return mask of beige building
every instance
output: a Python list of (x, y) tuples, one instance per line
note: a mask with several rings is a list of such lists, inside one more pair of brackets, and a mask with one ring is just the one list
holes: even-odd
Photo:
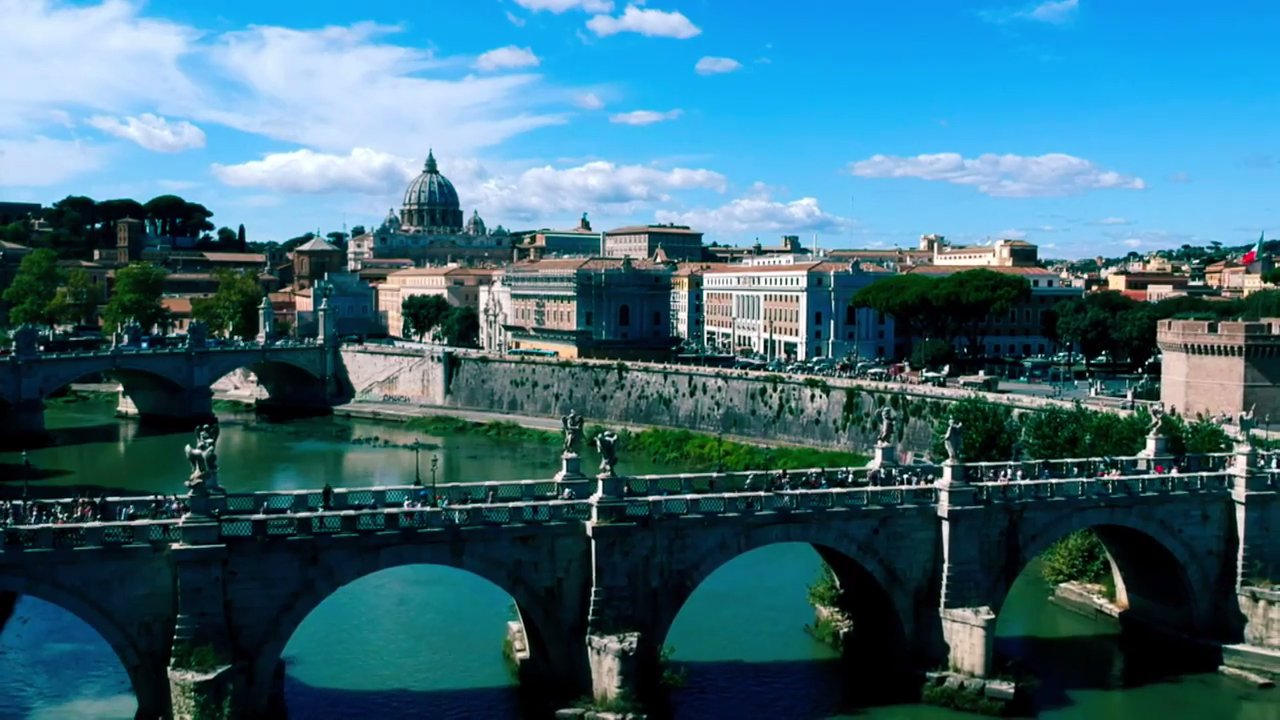
[(893, 351), (893, 320), (869, 309), (854, 308), (850, 302), (859, 289), (891, 274), (874, 265), (812, 260), (805, 256), (778, 256), (749, 259), (740, 264), (712, 266), (704, 272), (703, 291), (705, 306), (704, 344), (709, 348), (732, 354), (787, 360), (855, 356), (869, 358), (885, 356)]
[(625, 359), (661, 359), (669, 356), (676, 343), (670, 318), (672, 265), (620, 258), (581, 258), (517, 263), (499, 271), (481, 312), (482, 333), (488, 348), (503, 348), (509, 353)]
[(653, 259), (661, 247), (667, 258), (676, 261), (699, 261), (703, 256), (702, 233), (685, 226), (669, 224), (633, 226), (619, 228), (604, 232), (602, 241), (603, 255), (609, 258), (629, 258), (642, 260)]
[(1175, 409), (1184, 415), (1225, 413), (1233, 417), (1252, 408), (1259, 423), (1267, 416), (1280, 419), (1280, 319), (1264, 319), (1256, 322), (1234, 321), (1163, 320), (1158, 323), (1157, 340), (1162, 356), (1161, 401), (1167, 410)]
[(718, 265), (707, 263), (679, 263), (672, 276), (671, 301), (672, 333), (677, 337), (700, 344), (704, 341), (704, 273)]
[(1038, 267), (1038, 246), (1022, 240), (1002, 239), (995, 241), (992, 245), (972, 246), (950, 246), (942, 235), (931, 234), (922, 236), (920, 240), (920, 250), (930, 252), (932, 264), (941, 266), (992, 267)]
[(494, 271), (490, 269), (462, 267), (455, 265), (407, 269), (390, 273), (384, 282), (376, 287), (379, 319), (391, 337), (400, 337), (403, 332), (402, 305), (407, 298), (419, 295), (433, 295), (445, 298), (451, 306), (480, 309), (480, 290), (491, 282)]

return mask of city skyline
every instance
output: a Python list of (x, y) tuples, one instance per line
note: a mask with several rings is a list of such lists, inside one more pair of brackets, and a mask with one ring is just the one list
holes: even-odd
[(1241, 246), (1280, 226), (1280, 151), (1266, 119), (1280, 111), (1266, 40), (1280, 12), (1259, 0), (1192, 16), (1190, 3), (1168, 3), (1158, 16), (1138, 3), (1049, 0), (1044, 2), (918, 3), (907, 9), (741, 4), (728, 9), (705, 0), (667, 0), (630, 5), (608, 0), (497, 0), (411, 9), (378, 0), (362, 4), (254, 5), (236, 0), (208, 8), (171, 2), (0, 0), (0, 25), (11, 29), (0, 64), (16, 71), (0, 90), (0, 196), (49, 204), (69, 194), (143, 199), (170, 191), (209, 205), (218, 225), (246, 223), (254, 240), (283, 240), (315, 226), (374, 225), (394, 206), (431, 147), (458, 191), (466, 214), (477, 208), (492, 227), (567, 227), (586, 211), (597, 227), (670, 221), (695, 226), (712, 242), (743, 244), (793, 233), (828, 247), (909, 247), (921, 233), (937, 232), (963, 244), (1010, 236), (1038, 243), (1046, 257), (1112, 255), (1214, 241)]

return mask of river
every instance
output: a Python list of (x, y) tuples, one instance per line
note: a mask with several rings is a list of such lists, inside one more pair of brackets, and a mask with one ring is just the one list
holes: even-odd
[[(303, 622), (286, 648), (286, 698), (292, 720), (364, 717), (519, 718), (517, 695), (500, 652), (512, 601), (503, 591), (476, 576), (444, 567), (412, 566), (376, 573), (338, 591)], [(717, 571), (696, 591), (678, 617), (667, 640), (687, 678), (672, 700), (678, 718), (856, 718), (860, 720), (959, 720), (976, 716), (914, 704), (857, 709), (858, 686), (831, 652), (802, 630), (813, 618), (804, 596), (819, 567), (818, 557), (807, 545), (770, 546), (740, 557)], [(1042, 719), (1177, 718), (1280, 720), (1280, 694), (1254, 690), (1215, 674), (1152, 676), (1128, 668), (1113, 627), (1077, 616), (1047, 603), (1048, 588), (1032, 568), (1015, 583), (998, 624), (1000, 649), (1033, 670), (1042, 681), (1037, 693)], [(415, 475), (413, 452), (352, 442), (376, 436), (399, 444), (421, 439), (436, 446), (420, 455), (422, 477), (430, 482), (430, 456), (438, 453), (440, 481), (549, 477), (558, 468), (555, 449), (513, 447), (470, 436), (419, 439), (396, 425), (325, 418), (266, 425), (240, 415), (224, 417), (219, 450), (224, 484), (238, 490), (404, 483)], [(125, 672), (102, 638), (68, 613), (41, 601), (23, 597), (0, 641), (0, 718), (132, 718), (135, 704)], [(171, 493), (181, 490), (183, 435), (146, 434), (135, 423), (115, 421), (107, 404), (52, 405), (46, 419), (59, 444), (30, 453), (41, 476), (32, 486), (95, 484), (140, 493)], [(20, 461), (16, 453), (0, 453), (0, 467), (11, 469)], [(642, 472), (669, 469), (628, 462), (628, 470)]]

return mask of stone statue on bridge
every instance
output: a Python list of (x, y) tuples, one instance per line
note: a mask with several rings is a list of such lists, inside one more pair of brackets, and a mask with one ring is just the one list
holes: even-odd
[(948, 420), (948, 425), (943, 437), (944, 445), (948, 455), (947, 463), (956, 464), (962, 462), (963, 444), (963, 424), (953, 417)]
[(1161, 428), (1164, 416), (1164, 411), (1162, 406), (1158, 404), (1152, 407), (1150, 411), (1151, 419), (1147, 435), (1148, 438), (1155, 438), (1160, 436), (1161, 432)]
[(220, 429), (216, 419), (212, 422), (198, 426), (195, 430), (195, 445), (185, 445), (185, 454), (191, 466), (192, 472), (186, 484), (194, 492), (204, 492), (220, 490), (217, 477), (218, 470), (216, 444), (220, 434)]
[(880, 411), (881, 425), (880, 431), (878, 437), (878, 444), (891, 445), (894, 439), (895, 421), (892, 409), (887, 406)]
[(600, 471), (601, 476), (616, 477), (617, 451), (619, 437), (613, 430), (606, 430), (595, 437), (594, 442), (601, 456)]
[(585, 419), (572, 408), (568, 414), (562, 417), (563, 441), (563, 454), (577, 454), (583, 437)]

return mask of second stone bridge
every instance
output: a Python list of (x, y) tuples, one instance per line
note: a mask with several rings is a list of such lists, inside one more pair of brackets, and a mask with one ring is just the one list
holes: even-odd
[[(942, 667), (978, 678), (992, 673), (994, 626), (1010, 586), (1026, 565), (1055, 541), (1076, 530), (1094, 528), (1110, 554), (1124, 620), (1223, 645), (1250, 636), (1242, 595), (1252, 581), (1280, 568), (1280, 511), (1277, 477), (1251, 450), (1207, 460), (1200, 473), (1156, 474), (1150, 458), (1120, 459), (1127, 475), (1101, 478), (1069, 467), (1102, 463), (1087, 459), (1031, 468), (1026, 482), (964, 482), (989, 475), (992, 466), (946, 466), (936, 484), (881, 487), (842, 477), (838, 487), (746, 493), (744, 476), (728, 474), (601, 479), (572, 500), (553, 482), (441, 485), (435, 494), (451, 499), (446, 507), (415, 507), (420, 486), (339, 491), (328, 498), (319, 491), (230, 495), (220, 518), (5, 527), (0, 558), (0, 591), (31, 595), (61, 606), (93, 626), (119, 655), (133, 683), (141, 718), (254, 718), (283, 715), (281, 652), (300, 623), (335, 590), (380, 570), (412, 564), (444, 565), (479, 575), (511, 594), (530, 649), (524, 677), (569, 699), (590, 693), (599, 701), (644, 695), (657, 679), (661, 646), (680, 608), (704, 579), (737, 556), (773, 543), (811, 544), (834, 570), (859, 653), (872, 654), (882, 668), (917, 673)], [(818, 485), (838, 483), (830, 473)]]

